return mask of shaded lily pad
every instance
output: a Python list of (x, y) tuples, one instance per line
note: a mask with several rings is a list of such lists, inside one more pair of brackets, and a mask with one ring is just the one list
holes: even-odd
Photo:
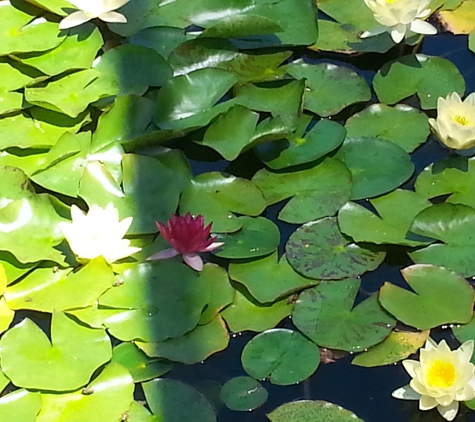
[(213, 354), (223, 350), (228, 346), (229, 340), (229, 335), (225, 324), (220, 316), (216, 316), (212, 321), (205, 325), (200, 325), (180, 338), (170, 339), (160, 342), (148, 343), (136, 342), (137, 346), (149, 356), (169, 359), (169, 360), (191, 365), (201, 362)]
[(205, 218), (205, 225), (213, 223), (212, 231), (217, 233), (234, 232), (242, 228), (243, 220), (233, 214), (235, 213), (256, 216), (262, 213), (266, 206), (266, 202), (262, 193), (251, 181), (230, 175), (217, 172), (211, 172), (197, 175), (183, 191), (180, 202), (180, 212), (183, 216), (187, 211), (195, 215), (203, 214)]
[(203, 395), (197, 390), (189, 385), (176, 380), (159, 378), (141, 384), (142, 385), (148, 405), (157, 419), (169, 422), (180, 422), (193, 420), (195, 422), (216, 422), (216, 416), (213, 407)]
[(360, 279), (346, 279), (337, 281), (324, 281), (318, 286), (304, 291), (300, 295), (295, 305), (292, 317), (294, 323), (299, 330), (320, 346), (353, 352), (359, 352), (384, 340), (390, 333), (396, 323), (395, 319), (380, 306), (376, 295), (371, 296), (353, 308), (354, 302), (361, 283)]
[(110, 359), (112, 354), (110, 340), (104, 330), (87, 328), (76, 323), (60, 312), (55, 312), (52, 319), (51, 330), (51, 342), (37, 325), (29, 319), (25, 319), (3, 335), (0, 341), (0, 354), (3, 372), (10, 378), (15, 385), (32, 389), (40, 389), (56, 391), (63, 391), (76, 389), (85, 385), (95, 370)]
[(420, 145), (425, 142), (430, 133), (430, 129), (426, 115), (418, 110), (405, 104), (399, 104), (394, 107), (390, 107), (384, 104), (374, 104), (360, 112), (355, 114), (347, 120), (345, 127), (349, 138), (366, 137), (373, 137), (389, 140), (402, 148), (407, 152), (412, 152)]
[(236, 38), (242, 36), (250, 36), (272, 34), (281, 32), (284, 30), (273, 21), (265, 17), (254, 16), (241, 14), (224, 17), (212, 26), (204, 30), (200, 36), (205, 37)]
[(433, 109), (437, 107), (437, 101), (439, 97), (445, 97), (452, 92), (456, 92), (463, 96), (465, 89), (465, 83), (464, 79), (454, 64), (448, 60), (442, 57), (429, 56), (421, 54), (407, 55), (387, 63), (378, 71), (373, 80), (373, 86), (380, 101), (387, 104), (394, 104), (417, 93), (420, 100), (422, 109)]
[(10, 393), (0, 398), (0, 418), (5, 421), (26, 422), (35, 422), (37, 414), (38, 414), (42, 406), (41, 396), (39, 392), (32, 392), (21, 389)]
[(415, 246), (427, 244), (431, 241), (424, 241), (412, 240), (408, 234), (409, 229), (416, 215), (422, 210), (431, 206), (430, 202), (421, 196), (411, 191), (403, 190), (396, 190), (388, 194), (369, 201), (378, 214), (376, 214), (364, 207), (355, 203), (349, 202), (342, 207), (338, 214), (338, 222), (341, 231), (350, 236), (357, 242), (370, 242), (378, 244), (399, 244), (407, 246)]
[(383, 250), (367, 246), (359, 246), (353, 243), (340, 232), (336, 218), (325, 218), (303, 225), (291, 235), (286, 245), (286, 254), (289, 262), (295, 270), (307, 277), (318, 279), (340, 279), (348, 277), (354, 277), (375, 269), (383, 262), (385, 255)]
[(308, 340), (296, 331), (285, 329), (272, 329), (259, 334), (251, 339), (244, 348), (241, 357), (242, 364), (245, 371), (254, 378), (260, 380), (268, 378), (272, 384), (281, 385), (290, 385), (303, 381), (312, 375), (318, 367), (320, 362), (320, 354), (317, 346)]
[(406, 358), (412, 354), (416, 353), (424, 344), (429, 336), (431, 331), (427, 330), (422, 332), (413, 332), (395, 331), (391, 332), (389, 336), (380, 343), (372, 347), (368, 350), (358, 355), (353, 359), (352, 364), (360, 366), (369, 367), (388, 365), (395, 363)]
[(324, 117), (335, 115), (349, 105), (355, 103), (369, 101), (371, 97), (371, 92), (369, 87), (363, 78), (349, 68), (328, 63), (322, 63), (314, 65), (307, 64), (300, 59), (287, 66), (287, 72), (297, 79), (305, 79), (306, 87), (304, 108)]
[(333, 215), (350, 199), (352, 188), (352, 180), (350, 171), (342, 161), (327, 157), (324, 161), (306, 170), (283, 172), (274, 172), (264, 169), (257, 171), (252, 180), (262, 191), (269, 206), (286, 199), (291, 198), (279, 213), (279, 219), (292, 223), (304, 223), (316, 219)]
[(232, 262), (229, 266), (229, 274), (231, 278), (243, 284), (249, 291), (253, 297), (262, 303), (272, 302), (279, 298), (290, 294), (303, 288), (318, 284), (318, 280), (304, 277), (295, 271), (289, 264), (285, 254), (279, 260), (277, 251), (271, 254), (271, 255), (247, 262), (241, 263)]
[(408, 180), (414, 172), (414, 166), (408, 153), (400, 147), (389, 141), (378, 138), (370, 138), (362, 137), (360, 138), (346, 138), (343, 144), (334, 157), (343, 161), (352, 173), (353, 183), (352, 195), (351, 199), (355, 200), (367, 198), (383, 194), (393, 190)]
[(128, 41), (133, 44), (140, 45), (153, 49), (158, 52), (161, 56), (167, 59), (172, 51), (188, 39), (189, 39), (184, 29), (175, 27), (165, 26), (156, 26), (152, 27), (146, 28), (132, 35), (128, 38)]
[(223, 385), (220, 392), (220, 400), (230, 409), (236, 411), (250, 411), (255, 409), (263, 404), (267, 400), (268, 394), (267, 390), (257, 381), (253, 378), (241, 376), (241, 377), (232, 378)]
[(408, 325), (424, 330), (448, 323), (468, 323), (473, 316), (474, 291), (467, 281), (457, 274), (443, 267), (438, 267), (431, 265), (414, 265), (401, 270), (401, 274), (415, 293), (386, 282), (381, 288), (379, 294), (379, 300), (383, 307), (400, 321)]
[(282, 405), (266, 416), (273, 422), (301, 422), (305, 420), (317, 420), (320, 422), (363, 422), (363, 420), (359, 418), (354, 414), (348, 410), (342, 408), (342, 407), (329, 402), (316, 400), (317, 401), (301, 400)]

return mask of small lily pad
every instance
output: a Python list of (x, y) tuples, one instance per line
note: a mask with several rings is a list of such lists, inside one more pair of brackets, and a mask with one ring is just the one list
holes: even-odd
[(318, 367), (320, 362), (320, 354), (317, 346), (302, 336), (299, 332), (286, 329), (272, 329), (259, 334), (251, 339), (244, 348), (242, 354), (241, 359), (244, 370), (252, 377), (259, 380), (269, 378), (272, 383), (278, 385), (290, 385), (303, 381), (312, 375)]
[(267, 400), (268, 394), (267, 390), (257, 381), (253, 378), (241, 376), (241, 377), (232, 378), (223, 385), (220, 392), (220, 400), (230, 409), (236, 411), (250, 411), (255, 409), (263, 404)]
[(42, 406), (41, 396), (39, 392), (32, 392), (22, 389), (10, 393), (0, 398), (0, 418), (4, 421), (27, 422), (36, 422), (36, 417)]
[(354, 277), (375, 269), (383, 262), (385, 255), (384, 251), (373, 246), (363, 246), (353, 243), (340, 232), (336, 218), (324, 218), (303, 225), (291, 235), (286, 245), (286, 256), (293, 268), (304, 276), (317, 279), (339, 279), (349, 277)]

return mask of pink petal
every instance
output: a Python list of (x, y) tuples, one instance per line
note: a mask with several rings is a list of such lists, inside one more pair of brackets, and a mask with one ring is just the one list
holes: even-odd
[(167, 249), (159, 252), (147, 258), (146, 260), (149, 261), (159, 260), (172, 258), (180, 254), (179, 253), (179, 252), (172, 248), (171, 249)]
[(209, 252), (220, 247), (224, 245), (224, 242), (213, 242), (213, 243), (201, 251), (205, 252)]
[(192, 253), (190, 254), (183, 254), (183, 259), (186, 264), (197, 271), (202, 271), (203, 267), (203, 262), (201, 258), (198, 254), (194, 254)]

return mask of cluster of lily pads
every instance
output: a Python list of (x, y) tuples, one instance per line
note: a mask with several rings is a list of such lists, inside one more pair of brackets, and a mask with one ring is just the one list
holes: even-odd
[[(231, 332), (256, 331), (242, 352), (242, 367), (248, 376), (231, 379), (222, 386), (219, 397), (230, 410), (253, 410), (268, 399), (264, 381), (287, 386), (310, 378), (320, 365), (320, 348), (354, 353), (353, 364), (363, 366), (389, 365), (402, 360), (412, 382), (394, 392), (394, 397), (417, 400), (422, 411), (436, 408), (447, 421), (455, 418), (460, 401), (475, 410), (473, 289), (465, 278), (475, 277), (475, 157), (475, 95), (465, 96), (465, 82), (457, 67), (445, 58), (408, 52), (407, 44), (417, 51), (424, 34), (433, 35), (436, 27), (425, 20), (438, 18), (452, 33), (469, 33), (469, 48), (475, 50), (475, 3), (471, 0), (319, 0), (318, 5), (312, 0), (238, 0), (231, 7), (223, 0), (74, 0), (0, 0), (0, 393), (0, 420), (20, 422), (217, 421), (216, 408), (202, 391), (166, 375), (174, 364), (195, 364), (228, 347)], [(354, 414), (328, 402), (307, 400), (284, 404), (267, 415), (272, 422), (359, 420)], [(412, 290), (390, 281), (354, 307), (363, 274), (378, 269), (395, 245), (415, 263), (400, 272)], [(401, 56), (390, 59), (376, 73), (371, 85), (345, 62), (347, 55), (388, 52), (392, 48)], [(448, 158), (425, 167), (415, 178), (410, 154), (434, 136), (451, 150)], [(431, 329), (451, 324), (461, 346), (456, 351), (429, 338)], [(278, 224), (266, 215), (274, 204), (281, 206), (277, 219), (294, 227), (282, 254), (277, 253), (281, 239)], [(191, 166), (204, 157), (220, 170), (194, 174)], [(319, 62), (297, 58), (306, 47)], [(291, 315), (294, 329), (277, 327)], [(133, 395), (140, 383), (145, 402)], [(420, 350), (420, 360), (404, 359)]]

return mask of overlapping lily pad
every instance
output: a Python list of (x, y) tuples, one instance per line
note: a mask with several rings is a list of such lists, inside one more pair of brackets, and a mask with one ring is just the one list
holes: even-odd
[(248, 411), (253, 410), (263, 404), (267, 400), (268, 394), (267, 390), (257, 381), (249, 377), (238, 377), (228, 380), (222, 387), (220, 393), (220, 400), (230, 409), (236, 411)]
[(32, 392), (22, 389), (10, 393), (0, 398), (0, 417), (6, 421), (11, 420), (17, 422), (36, 422), (36, 417), (40, 410), (42, 405), (41, 397), (39, 392)]

